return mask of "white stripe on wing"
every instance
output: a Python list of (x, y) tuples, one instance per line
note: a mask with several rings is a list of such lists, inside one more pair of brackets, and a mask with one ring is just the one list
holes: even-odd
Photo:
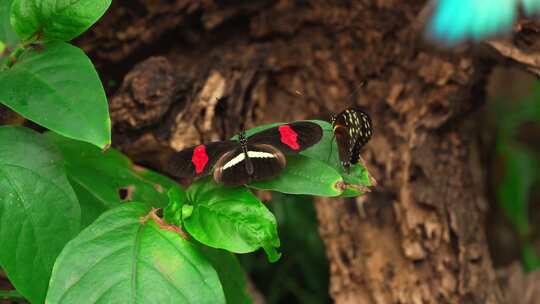
[[(223, 166), (222, 170), (225, 170), (234, 166), (245, 160), (245, 153), (242, 152), (233, 158), (229, 161)], [(248, 151), (247, 153), (249, 158), (277, 158), (274, 154), (266, 152), (256, 151)]]

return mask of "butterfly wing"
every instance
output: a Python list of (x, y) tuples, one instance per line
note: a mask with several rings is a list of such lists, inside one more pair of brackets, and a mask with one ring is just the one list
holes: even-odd
[(360, 152), (363, 147), (367, 142), (367, 140), (362, 140), (358, 139), (355, 144), (351, 152), (350, 159), (350, 163), (353, 164), (357, 164), (359, 160), (360, 154)]
[(177, 152), (169, 159), (167, 171), (172, 175), (179, 178), (196, 177), (208, 174), (222, 154), (241, 146), (237, 141), (226, 140), (226, 141), (213, 142), (206, 144), (202, 144)]
[(282, 125), (265, 130), (255, 134), (248, 138), (248, 142), (252, 144), (269, 144), (276, 148), (285, 154), (294, 154), (304, 150), (314, 145), (320, 141), (323, 133), (322, 129), (317, 123), (302, 121)]
[(353, 135), (355, 139), (355, 144), (353, 150), (353, 154), (352, 156), (356, 158), (356, 162), (352, 162), (352, 158), (351, 161), (352, 163), (356, 163), (358, 159), (358, 155), (354, 156), (355, 150), (358, 154), (360, 150), (371, 138), (373, 133), (373, 129), (372, 122), (368, 114), (360, 109), (355, 107), (354, 112), (355, 116), (353, 126), (352, 125), (353, 131)]
[(358, 162), (360, 150), (371, 138), (373, 131), (372, 123), (368, 114), (363, 111), (358, 107), (351, 107), (338, 114), (334, 120), (333, 118), (333, 130), (337, 140), (340, 159), (344, 167), (348, 169), (351, 163), (354, 164)]
[(348, 128), (345, 115), (345, 110), (337, 115), (333, 121), (333, 130), (335, 138), (337, 143), (339, 156), (340, 160), (344, 167), (348, 167), (350, 162), (352, 150), (350, 147), (355, 145), (354, 138), (352, 138)]
[(250, 154), (250, 158), (253, 164), (254, 170), (253, 181), (257, 181), (269, 179), (279, 175), (281, 171), (285, 168), (286, 164), (286, 157), (281, 151), (270, 145), (262, 144), (255, 144), (251, 145), (248, 145), (250, 151), (257, 151), (257, 153)]
[(523, 7), (526, 14), (530, 16), (531, 15), (537, 14), (537, 16), (540, 12), (540, 0), (522, 0)]
[[(435, 5), (435, 10), (427, 27), (427, 36), (431, 39), (449, 46), (455, 45), (467, 40), (472, 40), (477, 41), (498, 34), (510, 31), (517, 14), (517, 0), (438, 0)], [(523, 1), (535, 2), (539, 0), (525, 0)]]
[(250, 182), (268, 179), (276, 176), (282, 171), (286, 164), (286, 159), (283, 153), (279, 150), (271, 145), (265, 144), (248, 144), (246, 153), (241, 147), (225, 153), (220, 157), (215, 166), (214, 173), (214, 180), (218, 183), (228, 186), (238, 186), (246, 184)]

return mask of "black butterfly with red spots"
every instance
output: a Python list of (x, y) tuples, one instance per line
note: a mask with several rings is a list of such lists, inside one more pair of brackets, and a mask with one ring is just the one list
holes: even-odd
[(286, 166), (286, 155), (295, 154), (308, 148), (319, 142), (322, 137), (322, 129), (318, 124), (311, 122), (295, 122), (270, 128), (246, 138), (244, 131), (240, 134), (239, 141), (229, 140), (208, 143), (199, 145), (186, 149), (174, 154), (170, 160), (168, 170), (172, 175), (180, 178), (199, 177), (212, 173), (215, 182), (229, 186), (237, 186), (274, 177), (278, 175)]

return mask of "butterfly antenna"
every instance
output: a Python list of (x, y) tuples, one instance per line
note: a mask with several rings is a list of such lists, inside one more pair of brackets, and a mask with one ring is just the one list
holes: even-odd
[(347, 99), (350, 101), (351, 105), (356, 106), (356, 98), (355, 98), (360, 90), (361, 89), (365, 88), (367, 82), (365, 79), (360, 81), (359, 85), (354, 85), (354, 84), (349, 82), (349, 88), (352, 89)]
[(245, 125), (245, 121), (241, 121), (239, 125), (239, 127), (240, 131), (238, 135), (239, 135), (239, 139), (244, 139), (245, 141), (246, 137), (246, 132)]

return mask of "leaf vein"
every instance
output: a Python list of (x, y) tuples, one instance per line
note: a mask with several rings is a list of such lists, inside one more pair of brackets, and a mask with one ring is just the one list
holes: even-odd
[(162, 233), (161, 229), (160, 229), (156, 227), (151, 227), (155, 230), (165, 239), (167, 243), (175, 249), (191, 266), (197, 273), (201, 278), (201, 279), (207, 287), (211, 290), (213, 290), (212, 288), (205, 279), (205, 278), (200, 271), (192, 261), (178, 248), (176, 246), (169, 238)]
[(153, 271), (157, 273), (166, 278), (165, 280), (169, 286), (170, 285), (182, 298), (184, 298), (186, 303), (189, 302), (189, 298), (184, 294), (180, 288), (171, 282), (171, 280), (157, 269), (153, 264), (148, 262), (144, 260), (142, 260), (138, 263), (145, 264), (149, 269), (149, 270)]
[(144, 228), (144, 225), (139, 225), (135, 236), (133, 250), (132, 250), (131, 273), (130, 279), (131, 287), (131, 303), (136, 303), (136, 297), (137, 263), (137, 259), (139, 252), (141, 235)]

